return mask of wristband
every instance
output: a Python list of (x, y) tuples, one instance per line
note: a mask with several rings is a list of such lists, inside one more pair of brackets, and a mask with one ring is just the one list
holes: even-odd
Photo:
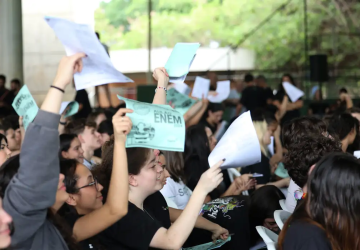
[(163, 89), (167, 95), (167, 89), (164, 87), (156, 87), (155, 90), (155, 94), (157, 91), (157, 89)]
[(66, 92), (64, 90), (58, 87), (52, 85), (49, 87), (54, 88), (58, 90), (63, 93)]

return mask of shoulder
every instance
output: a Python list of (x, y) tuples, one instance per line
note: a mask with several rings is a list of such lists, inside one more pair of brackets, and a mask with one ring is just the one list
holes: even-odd
[(311, 250), (315, 249), (320, 250), (331, 250), (331, 245), (326, 235), (325, 231), (317, 226), (304, 221), (295, 221), (290, 224), (285, 237), (284, 244), (284, 250), (291, 249), (298, 250), (306, 249)]

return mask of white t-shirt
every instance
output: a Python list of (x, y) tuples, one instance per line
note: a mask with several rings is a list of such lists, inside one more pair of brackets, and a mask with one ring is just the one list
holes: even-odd
[(192, 192), (181, 180), (179, 183), (175, 182), (172, 178), (168, 177), (166, 181), (167, 182), (166, 184), (160, 191), (164, 197), (169, 199), (173, 201), (176, 204), (177, 208), (183, 210), (186, 206), (189, 200), (192, 193)]
[(302, 188), (301, 188), (291, 179), (287, 192), (286, 200), (285, 203), (286, 207), (290, 213), (294, 211), (297, 204), (297, 201), (294, 196), (295, 191), (300, 190), (302, 190)]

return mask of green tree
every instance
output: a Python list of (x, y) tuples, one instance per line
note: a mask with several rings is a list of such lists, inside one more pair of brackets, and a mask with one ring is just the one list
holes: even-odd
[[(172, 47), (178, 42), (199, 42), (204, 46), (208, 46), (211, 41), (218, 41), (222, 47), (238, 45), (256, 52), (256, 67), (262, 69), (290, 68), (302, 70), (305, 61), (304, 46), (303, 1), (293, 0), (284, 8), (276, 13), (273, 18), (241, 44), (237, 44), (262, 21), (287, 0), (260, 0), (256, 1), (240, 0), (153, 0), (152, 23), (152, 47)], [(308, 4), (308, 24), (309, 48), (310, 52), (325, 53), (329, 55), (329, 64), (340, 68), (358, 65), (360, 61), (353, 55), (360, 43), (359, 36), (349, 36), (348, 33), (356, 33), (360, 26), (360, 21), (356, 18), (360, 13), (360, 2), (351, 0), (310, 0)], [(147, 47), (148, 8), (147, 0), (113, 0), (107, 3), (102, 3), (96, 13), (96, 29), (101, 32), (103, 41), (109, 44), (113, 50), (143, 48)]]

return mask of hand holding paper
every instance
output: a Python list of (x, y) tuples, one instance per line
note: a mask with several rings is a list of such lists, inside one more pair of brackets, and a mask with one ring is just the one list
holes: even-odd
[(226, 158), (225, 162), (222, 166), (222, 168), (230, 168), (245, 167), (257, 163), (261, 161), (261, 153), (259, 141), (254, 127), (250, 115), (250, 111), (243, 114), (234, 121), (230, 126), (216, 146), (209, 156), (208, 161), (210, 166), (214, 165), (218, 161), (221, 159)]
[(197, 49), (200, 47), (200, 43), (177, 43), (174, 47), (172, 52), (165, 66), (166, 69), (170, 77), (170, 82), (177, 83), (183, 83), (188, 73), (196, 54)]
[(75, 75), (75, 86), (77, 90), (80, 90), (88, 87), (111, 83), (122, 82), (134, 82), (125, 76), (120, 72), (115, 69), (111, 61), (104, 48), (96, 36), (93, 30), (87, 25), (74, 23), (65, 19), (52, 17), (45, 17), (45, 19), (48, 24), (54, 31), (56, 35), (62, 43), (65, 48), (67, 56), (70, 56), (80, 52), (80, 53), (84, 53), (88, 56), (83, 59), (83, 70)]
[(211, 80), (200, 77), (196, 77), (192, 93), (192, 96), (199, 99), (203, 98), (203, 96), (207, 97), (210, 87), (210, 81)]
[(283, 86), (287, 94), (292, 102), (295, 102), (304, 95), (304, 92), (299, 89), (292, 84), (288, 82), (283, 82)]
[(39, 109), (27, 86), (25, 85), (24, 85), (16, 96), (12, 104), (12, 105), (14, 109), (18, 115), (23, 117), (23, 122), (24, 128), (26, 131), (27, 126), (33, 121), (37, 114)]
[(128, 99), (118, 96), (119, 99), (125, 101), (127, 109), (131, 109), (135, 112), (126, 114), (131, 120), (133, 125), (130, 134), (127, 134), (126, 147), (142, 147), (163, 150), (183, 152), (184, 151), (185, 137), (185, 123), (182, 114), (167, 105), (160, 105), (150, 104)]
[(220, 103), (228, 98), (228, 97), (230, 93), (230, 80), (225, 80), (227, 81), (221, 81), (217, 82), (217, 90), (216, 88), (217, 95), (215, 96), (208, 96), (209, 101), (215, 103)]

